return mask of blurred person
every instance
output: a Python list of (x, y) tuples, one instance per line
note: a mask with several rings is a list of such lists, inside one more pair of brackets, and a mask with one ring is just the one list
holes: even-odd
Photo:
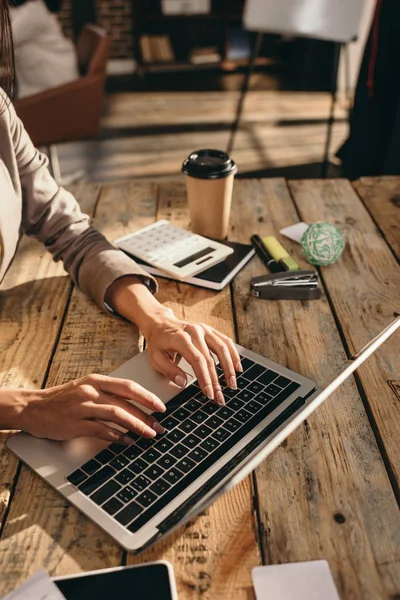
[[(3, 66), (0, 110), (0, 284), (15, 255), (21, 233), (34, 237), (42, 242), (56, 260), (61, 260), (74, 283), (111, 315), (123, 317), (136, 325), (145, 337), (150, 360), (154, 368), (182, 388), (187, 384), (186, 374), (178, 364), (182, 356), (190, 363), (206, 396), (222, 406), (224, 400), (211, 351), (219, 357), (228, 386), (237, 389), (236, 373), (242, 370), (237, 349), (228, 337), (208, 325), (191, 323), (178, 318), (172, 311), (158, 302), (154, 295), (157, 289), (156, 281), (125, 254), (111, 245), (97, 230), (90, 226), (88, 216), (82, 213), (76, 200), (69, 192), (59, 187), (48, 171), (48, 159), (34, 147), (10, 101), (14, 91), (14, 68), (11, 29), (7, 0), (0, 0), (0, 62)], [(89, 436), (109, 441), (129, 444), (133, 441), (106, 421), (148, 438), (163, 432), (163, 428), (154, 417), (131, 404), (128, 399), (157, 412), (166, 411), (160, 399), (134, 382), (97, 375), (89, 376), (48, 389), (0, 388), (0, 429), (23, 430), (36, 436), (62, 440), (83, 436)]]
[(19, 98), (26, 97), (69, 82), (79, 78), (79, 73), (75, 48), (71, 40), (67, 39), (64, 35), (56, 15), (60, 7), (60, 0), (13, 0), (10, 12), (14, 46), (17, 86), (17, 93)]

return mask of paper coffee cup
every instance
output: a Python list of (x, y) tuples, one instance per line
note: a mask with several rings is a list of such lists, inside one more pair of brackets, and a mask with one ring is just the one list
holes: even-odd
[(225, 239), (228, 235), (234, 177), (237, 171), (236, 163), (224, 152), (219, 150), (206, 149), (193, 152), (184, 162), (182, 166), (182, 171), (186, 176), (186, 182), (191, 228), (194, 233), (219, 239)]

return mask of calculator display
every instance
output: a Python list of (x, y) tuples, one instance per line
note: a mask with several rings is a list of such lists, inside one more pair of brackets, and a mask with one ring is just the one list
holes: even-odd
[[(176, 263), (174, 263), (174, 266), (178, 268), (182, 268), (192, 263), (205, 256), (214, 252), (215, 252), (215, 248), (209, 247), (208, 248), (204, 248), (204, 249), (181, 260)], [(197, 264), (201, 264), (201, 262), (206, 262), (207, 258), (206, 260), (198, 262)]]

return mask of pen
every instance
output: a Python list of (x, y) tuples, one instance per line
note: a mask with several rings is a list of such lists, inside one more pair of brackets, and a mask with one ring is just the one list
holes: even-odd
[(275, 237), (271, 236), (262, 238), (262, 242), (264, 246), (266, 246), (268, 251), (279, 265), (281, 266), (281, 270), (290, 271), (296, 271), (301, 269), (294, 259), (290, 256), (286, 250)]
[(273, 258), (264, 244), (260, 236), (255, 234), (251, 237), (251, 241), (256, 250), (258, 255), (262, 261), (272, 273), (280, 272), (284, 270)]

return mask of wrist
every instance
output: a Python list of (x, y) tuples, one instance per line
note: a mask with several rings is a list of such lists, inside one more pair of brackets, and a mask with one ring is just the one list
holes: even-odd
[(24, 417), (31, 402), (39, 397), (40, 391), (17, 389), (6, 389), (4, 390), (0, 390), (0, 429), (21, 430), (25, 430), (24, 421)]

